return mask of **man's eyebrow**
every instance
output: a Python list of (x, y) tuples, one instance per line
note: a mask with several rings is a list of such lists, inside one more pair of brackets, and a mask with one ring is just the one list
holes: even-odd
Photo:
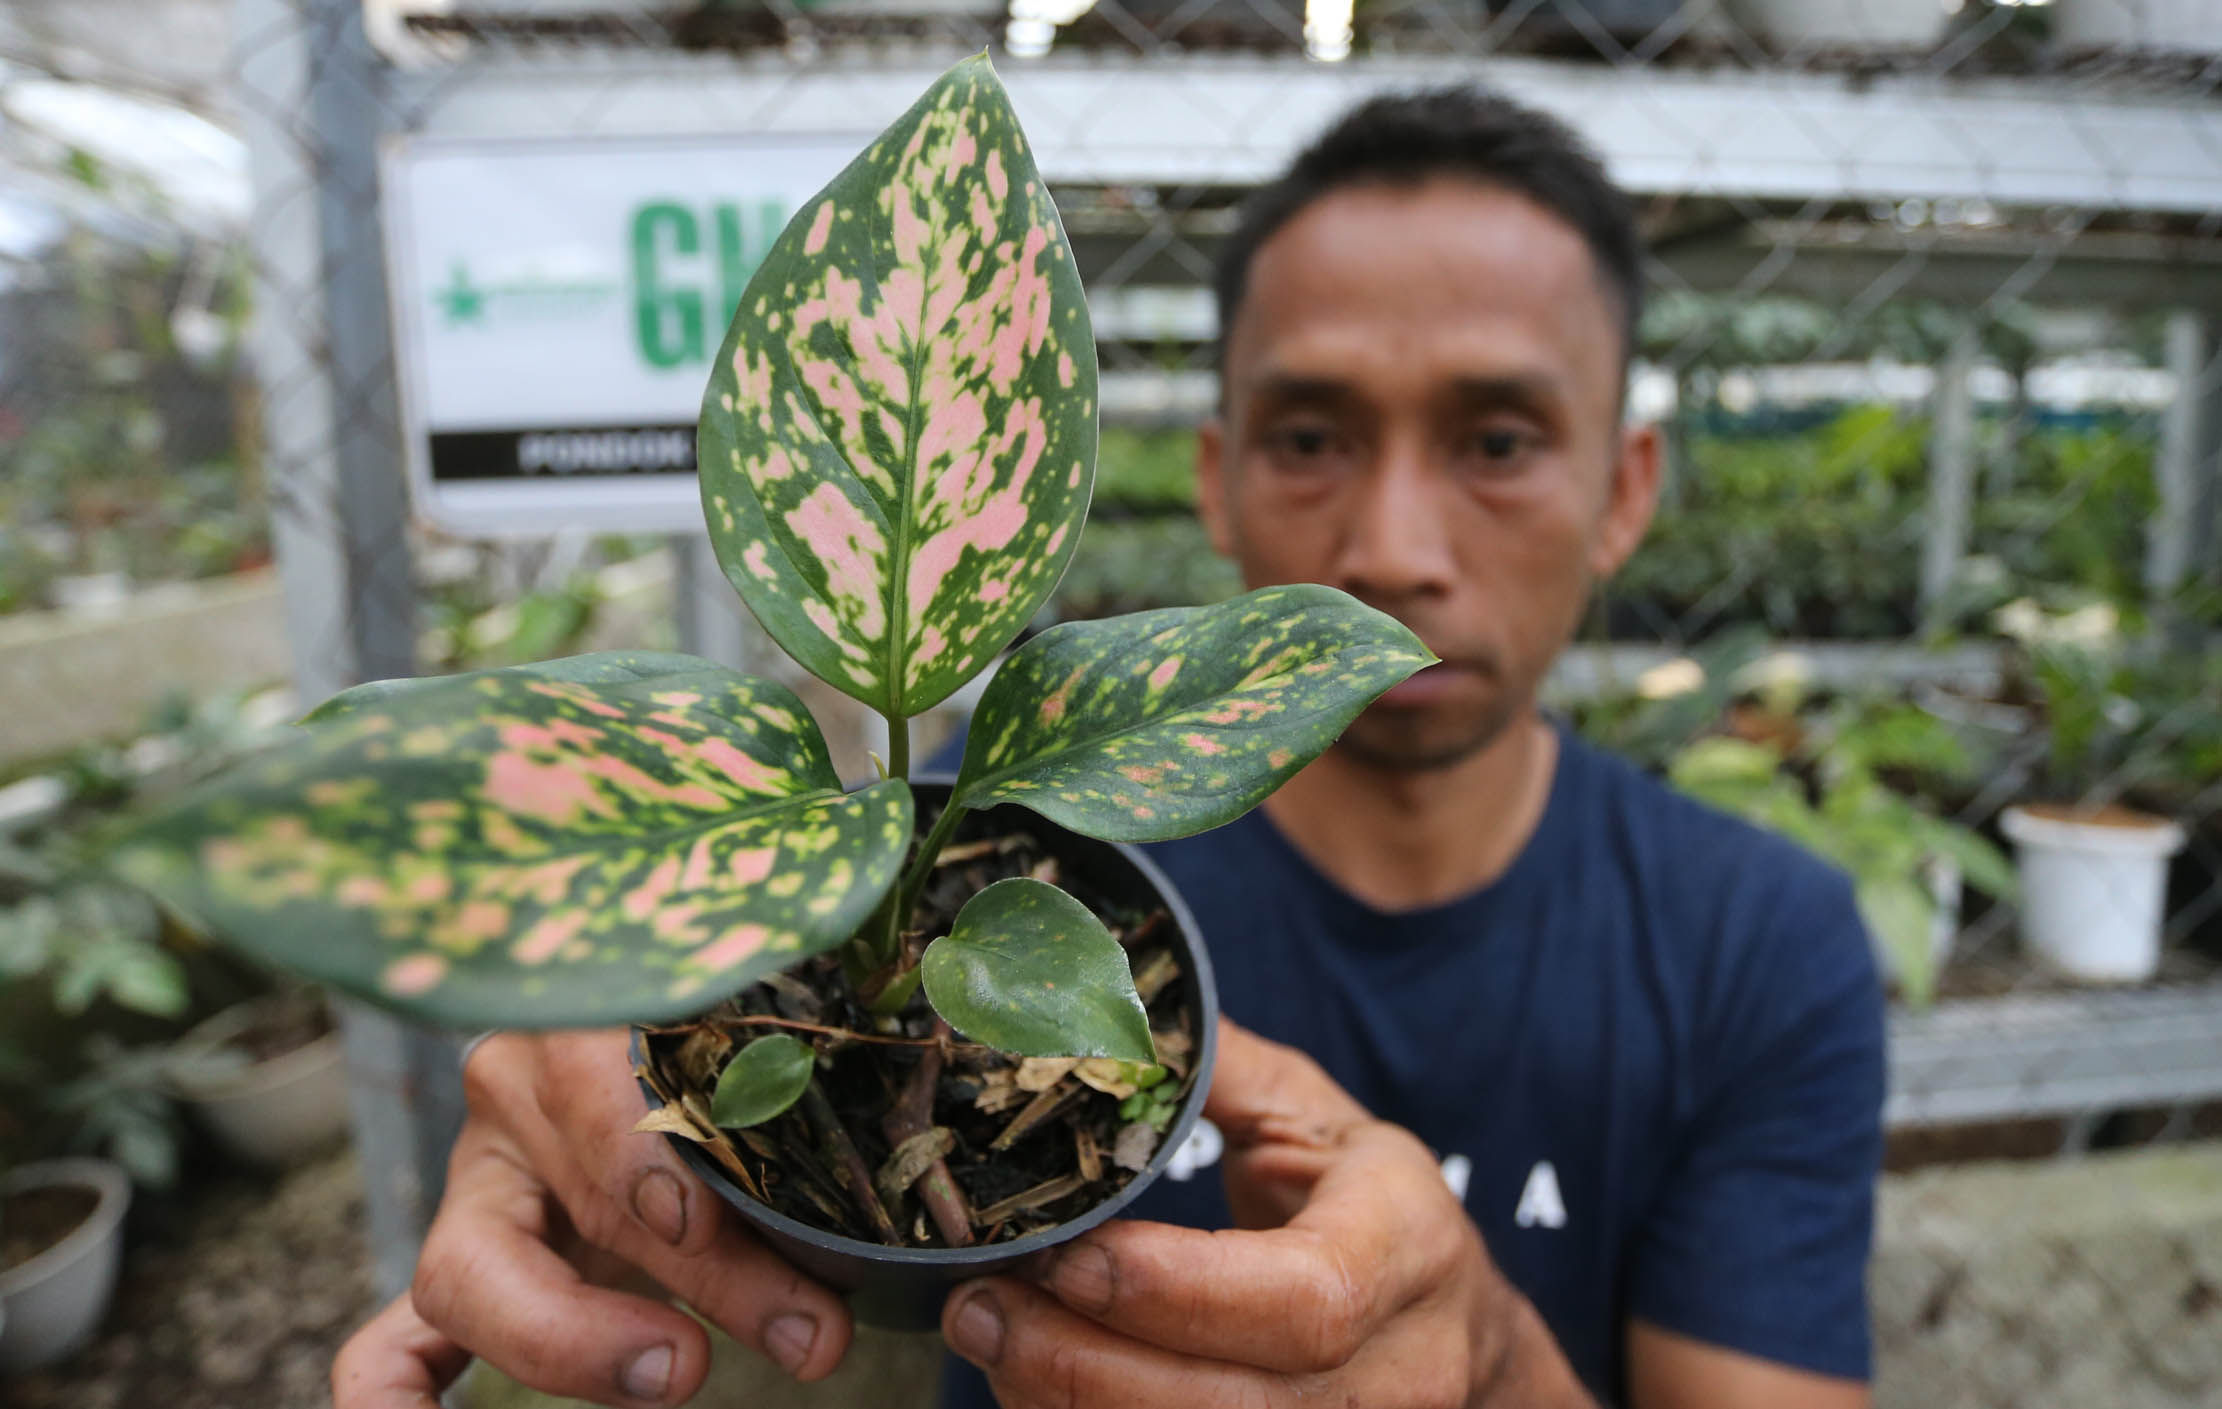
[(1353, 393), (1346, 383), (1335, 378), (1270, 372), (1254, 380), (1249, 387), (1249, 396), (1255, 400), (1277, 403), (1318, 404), (1333, 404), (1350, 400)]
[(1566, 388), (1559, 378), (1544, 373), (1462, 377), (1454, 379), (1447, 388), (1446, 399), (1464, 408), (1512, 407), (1522, 409), (1554, 408), (1564, 404)]

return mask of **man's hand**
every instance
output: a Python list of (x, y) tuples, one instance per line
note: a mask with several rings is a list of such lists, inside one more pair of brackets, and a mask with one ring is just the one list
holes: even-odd
[[(720, 1201), (670, 1153), (662, 1137), (629, 1133), (646, 1106), (633, 1081), (623, 1030), (536, 1035), (501, 1033), (478, 1046), (464, 1072), (469, 1114), (450, 1161), (446, 1195), (421, 1253), (412, 1291), (366, 1326), (344, 1349), (332, 1372), (335, 1409), (428, 1409), (474, 1353), (536, 1390), (629, 1409), (682, 1402), (694, 1393), (708, 1369), (710, 1347), (703, 1326), (655, 1293), (668, 1291), (742, 1343), (758, 1349), (802, 1381), (819, 1379), (836, 1368), (851, 1338), (849, 1313), (832, 1293), (801, 1275), (734, 1223)], [(613, 1288), (646, 1278), (648, 1296)]]
[(1139, 1222), (1114, 1222), (1054, 1253), (1032, 1280), (989, 1278), (957, 1290), (944, 1310), (944, 1333), (953, 1349), (983, 1369), (1005, 1409), (1106, 1409), (1110, 1406), (1273, 1406), (1321, 1403), (1389, 1406), (1589, 1406), (1589, 1400), (1531, 1306), (1498, 1273), (1430, 1153), (1410, 1134), (1370, 1116), (1304, 1055), (1223, 1023), (1216, 1076), (1206, 1111), (1227, 1140), (1226, 1180), (1239, 1231), (1212, 1233)]

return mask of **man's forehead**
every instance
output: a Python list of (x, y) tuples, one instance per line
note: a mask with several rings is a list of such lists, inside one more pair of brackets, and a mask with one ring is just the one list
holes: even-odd
[(1349, 357), (1428, 356), (1469, 373), (1496, 374), (1521, 366), (1558, 365), (1568, 376), (1619, 379), (1620, 333), (1616, 312), (1585, 241), (1570, 224), (1517, 192), (1450, 177), (1416, 186), (1366, 185), (1329, 193), (1301, 211), (1260, 246), (1225, 347), (1230, 390), (1264, 376), (1302, 378)]

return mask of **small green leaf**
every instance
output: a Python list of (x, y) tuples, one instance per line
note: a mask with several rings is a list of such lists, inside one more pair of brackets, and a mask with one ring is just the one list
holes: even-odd
[(1098, 413), (1096, 358), (1078, 266), (1004, 90), (985, 55), (959, 62), (792, 219), (745, 287), (702, 403), (698, 456), (705, 517), (721, 567), (767, 632), (799, 663), (832, 686), (891, 716), (914, 716), (947, 697), (1012, 640), (1047, 598), (1075, 549), (1093, 483)]
[(1909, 1005), (1923, 1007), (1933, 999), (1936, 975), (1931, 943), (1936, 904), (1926, 890), (1913, 879), (1893, 876), (1859, 880), (1855, 886), (1855, 900), (1862, 917), (1882, 946), (1888, 966)]
[(930, 943), (921, 962), (924, 988), (934, 1009), (962, 1034), (1001, 1050), (1023, 1056), (1110, 1057), (1126, 1061), (1155, 1063), (1155, 1048), (1124, 950), (1094, 914), (1061, 889), (1023, 876), (990, 884), (963, 906), (949, 934)]
[(750, 1042), (733, 1057), (719, 1077), (712, 1100), (712, 1119), (722, 1128), (747, 1128), (769, 1120), (790, 1108), (807, 1089), (816, 1061), (811, 1046), (787, 1034), (770, 1034)]
[(112, 869), (155, 893), (194, 922), (259, 957), (424, 1020), (471, 1026), (584, 1026), (680, 1017), (849, 937), (886, 891), (911, 841), (911, 797), (899, 779), (844, 796), (817, 727), (793, 692), (689, 657), (622, 654), (446, 678), (373, 692), (206, 786), (120, 843)]
[(1015, 801), (1075, 831), (1115, 841), (1161, 840), (1190, 835), (1238, 818), (1330, 745), (1377, 696), (1435, 659), (1401, 623), (1330, 587), (1294, 585), (1263, 589), (1215, 606), (1155, 611), (1051, 627), (1020, 648), (989, 683), (971, 729), (954, 796), (966, 808)]

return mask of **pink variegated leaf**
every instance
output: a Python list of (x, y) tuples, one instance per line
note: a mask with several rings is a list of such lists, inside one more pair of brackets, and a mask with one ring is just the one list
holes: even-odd
[(791, 691), (690, 657), (616, 654), (355, 690), (315, 713), (300, 737), (235, 769), (124, 840), (115, 867), (201, 926), (265, 960), (429, 1021), (472, 1026), (559, 1027), (660, 1020), (700, 1010), (762, 976), (847, 939), (887, 889), (911, 839), (912, 799), (900, 780), (844, 796), (815, 723)]
[(1053, 626), (1016, 651), (989, 684), (973, 720), (954, 795), (957, 805), (973, 808), (1014, 801), (1086, 835), (1122, 841), (1162, 840), (1189, 835), (1238, 818), (1331, 744), (1367, 704), (1435, 658), (1404, 625), (1333, 588), (1303, 584), (1268, 588), (1214, 606), (1162, 610)]
[(1002, 87), (984, 55), (958, 64), (794, 217), (746, 287), (706, 392), (699, 432), (700, 485), (710, 534), (724, 571), (771, 636), (797, 661), (829, 684), (890, 716), (914, 716), (944, 699), (1011, 641), (1047, 598), (1072, 554), (1092, 488), (1097, 424), (1097, 367), (1081, 284), (1070, 248)]

